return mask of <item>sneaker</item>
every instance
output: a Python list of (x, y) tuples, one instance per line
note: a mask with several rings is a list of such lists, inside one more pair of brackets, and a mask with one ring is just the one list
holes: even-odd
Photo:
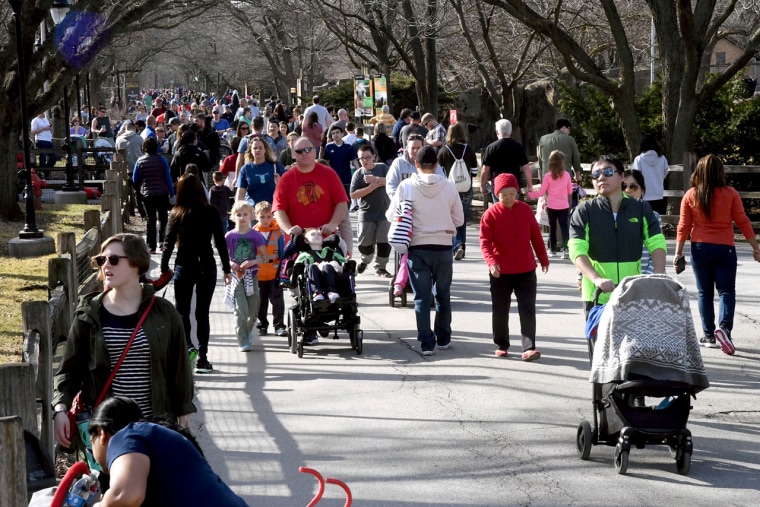
[(155, 248), (151, 248), (150, 250), (150, 254), (153, 255), (157, 254), (156, 253), (156, 249)]
[(213, 367), (211, 363), (205, 358), (199, 358), (194, 370), (195, 373), (209, 373), (213, 371)]
[(563, 250), (561, 255), (561, 259), (567, 259), (569, 258), (569, 254), (568, 250)]
[(555, 251), (549, 250), (547, 253), (547, 254), (549, 258), (553, 258), (557, 255)]
[(352, 206), (354, 207), (350, 208), (350, 212), (356, 212), (360, 209), (359, 208), (358, 206)]
[(313, 302), (320, 302), (324, 300), (325, 299), (323, 294), (321, 293), (315, 293), (312, 298)]
[(720, 327), (715, 330), (714, 335), (715, 339), (719, 344), (722, 352), (728, 355), (732, 355), (736, 352), (729, 332), (723, 328)]
[(421, 353), (422, 356), (431, 356), (434, 354), (434, 350), (423, 350)]
[(304, 345), (318, 345), (319, 343), (319, 339), (317, 335), (315, 334), (314, 336), (308, 337), (304, 336), (303, 341)]
[(286, 327), (279, 327), (275, 329), (275, 333), (277, 336), (284, 337), (288, 335), (288, 332)]
[(392, 278), (393, 276), (387, 270), (383, 268), (380, 268), (375, 270), (375, 272), (376, 276), (384, 278)]
[(399, 297), (403, 295), (404, 289), (405, 288), (400, 285), (395, 285), (394, 283), (394, 289), (393, 293), (394, 297)]
[(704, 336), (704, 337), (700, 339), (700, 344), (702, 347), (709, 348), (720, 348), (720, 345), (717, 344), (716, 341), (715, 337), (711, 336)]
[(261, 336), (266, 336), (268, 333), (268, 327), (257, 327), (257, 329), (260, 337)]
[(368, 265), (363, 262), (359, 264), (357, 268), (357, 273), (360, 274), (364, 273)]
[(239, 349), (242, 352), (249, 352), (250, 350), (250, 345), (246, 344), (247, 345), (240, 346)]
[(336, 302), (340, 299), (340, 295), (338, 293), (334, 292), (328, 292), (327, 296), (331, 304), (337, 303)]
[(495, 354), (496, 357), (503, 358), (508, 356), (508, 354), (507, 350), (501, 349), (496, 349)]
[(198, 351), (195, 347), (191, 347), (188, 349), (189, 359), (191, 364), (195, 361), (198, 355)]
[(454, 255), (454, 260), (458, 261), (463, 259), (465, 255), (465, 253), (464, 249), (460, 245), (455, 252)]
[(438, 345), (437, 348), (440, 350), (445, 350), (450, 348), (451, 346), (451, 342), (447, 343), (449, 344), (442, 345)]
[(522, 353), (522, 361), (529, 362), (537, 360), (541, 357), (541, 353), (535, 350), (530, 350)]

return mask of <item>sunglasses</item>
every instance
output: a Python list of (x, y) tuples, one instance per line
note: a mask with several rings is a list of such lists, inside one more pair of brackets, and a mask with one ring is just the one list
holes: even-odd
[(593, 171), (592, 170), (591, 177), (594, 181), (598, 179), (603, 175), (606, 177), (611, 177), (617, 172), (616, 169), (612, 168), (605, 168), (600, 170), (598, 169)]
[(248, 130), (251, 128), (247, 126), (241, 126), (240, 129), (243, 130)]
[(106, 257), (101, 255), (94, 257), (95, 262), (97, 266), (101, 267), (105, 264), (106, 260), (113, 266), (115, 266), (119, 264), (120, 259), (128, 259), (128, 257), (126, 256), (111, 255)]
[(297, 149), (293, 150), (295, 153), (299, 155), (311, 153), (314, 149), (313, 147), (308, 147), (301, 149)]
[(640, 187), (639, 185), (634, 183), (630, 184), (627, 184), (623, 183), (622, 185), (622, 189), (625, 190), (637, 191)]

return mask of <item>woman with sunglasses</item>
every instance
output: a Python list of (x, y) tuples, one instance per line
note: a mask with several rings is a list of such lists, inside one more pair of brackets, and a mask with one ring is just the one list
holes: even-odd
[[(99, 255), (93, 258), (93, 263), (98, 269), (98, 277), (103, 283), (104, 292), (84, 295), (75, 312), (60, 366), (54, 377), (54, 394), (53, 401), (55, 437), (62, 446), (70, 447), (75, 428), (71, 428), (66, 413), (71, 407), (75, 397), (81, 390), (81, 399), (85, 406), (93, 407), (140, 319), (154, 296), (154, 285), (140, 284), (139, 279), (150, 268), (150, 256), (147, 246), (141, 237), (133, 234), (118, 234), (103, 241)], [(156, 297), (109, 389), (109, 394), (127, 396), (134, 400), (144, 414), (176, 417), (181, 425), (187, 427), (195, 408), (192, 403), (193, 392), (192, 379), (185, 340), (185, 333), (180, 316), (172, 304), (160, 297)]]
[[(646, 193), (646, 187), (644, 175), (641, 171), (633, 170), (626, 170), (624, 174), (625, 178), (622, 187), (624, 191), (631, 198), (639, 200), (643, 200)], [(642, 250), (641, 265), (641, 274), (650, 274), (654, 273), (654, 268), (649, 250), (644, 246)], [(654, 215), (657, 219), (662, 228), (662, 221), (659, 213), (653, 210)]]
[(161, 261), (161, 273), (169, 272), (169, 263), (176, 244), (177, 250), (174, 271), (174, 283), (176, 307), (182, 319), (188, 348), (193, 355), (195, 351), (191, 338), (191, 326), (190, 315), (193, 292), (196, 296), (195, 315), (197, 328), (196, 333), (199, 345), (198, 351), (198, 359), (195, 369), (195, 373), (210, 373), (213, 368), (207, 357), (210, 332), (209, 311), (217, 280), (217, 268), (212, 249), (212, 239), (218, 253), (223, 267), (225, 285), (231, 282), (231, 270), (228, 252), (218, 212), (209, 202), (200, 179), (192, 173), (186, 173), (178, 180), (176, 204), (172, 210)]
[(232, 491), (211, 468), (195, 438), (186, 428), (178, 427), (162, 417), (145, 418), (139, 406), (127, 397), (117, 396), (106, 399), (98, 408), (90, 421), (89, 430), (93, 456), (109, 477), (109, 488), (104, 492), (101, 505), (211, 505), (225, 507), (246, 507), (245, 502)]
[(598, 197), (580, 203), (573, 212), (571, 219), (569, 249), (570, 258), (583, 275), (581, 289), (586, 316), (594, 304), (594, 292), (598, 287), (603, 293), (597, 302), (605, 304), (618, 282), (627, 276), (640, 274), (641, 248), (646, 247), (651, 254), (655, 273), (664, 273), (667, 247), (658, 222), (648, 204), (642, 201), (630, 198), (621, 190), (624, 179), (624, 165), (617, 157), (602, 154), (592, 165), (591, 177)]

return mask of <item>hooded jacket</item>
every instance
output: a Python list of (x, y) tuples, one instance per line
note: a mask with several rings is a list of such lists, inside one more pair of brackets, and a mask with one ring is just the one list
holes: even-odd
[(415, 173), (399, 184), (386, 213), (386, 217), (389, 221), (393, 220), (398, 204), (404, 200), (409, 199), (412, 203), (412, 237), (410, 248), (432, 245), (445, 245), (451, 248), (452, 238), (456, 233), (456, 228), (464, 224), (464, 216), (461, 201), (455, 186), (442, 175), (436, 174)]
[[(158, 296), (142, 327), (150, 346), (152, 406), (154, 415), (172, 415), (176, 417), (194, 412), (192, 375), (182, 321), (173, 304)], [(104, 292), (85, 294), (80, 299), (66, 343), (60, 366), (54, 377), (54, 393), (52, 407), (61, 402), (70, 408), (76, 394), (81, 391), (84, 405), (93, 406), (111, 373), (110, 361), (102, 331), (100, 312)], [(153, 286), (144, 284), (142, 291), (142, 300), (138, 311), (140, 315), (144, 312), (149, 300), (155, 293)]]
[(139, 158), (143, 156), (142, 145), (143, 140), (135, 131), (126, 131), (126, 132), (117, 137), (115, 143), (115, 147), (119, 150), (125, 150), (125, 156), (128, 168), (133, 171), (136, 163)]
[(635, 170), (641, 171), (646, 184), (646, 192), (643, 198), (647, 201), (663, 199), (664, 195), (664, 180), (668, 173), (668, 164), (667, 160), (664, 156), (658, 155), (656, 151), (650, 150), (639, 155), (635, 158), (631, 167)]

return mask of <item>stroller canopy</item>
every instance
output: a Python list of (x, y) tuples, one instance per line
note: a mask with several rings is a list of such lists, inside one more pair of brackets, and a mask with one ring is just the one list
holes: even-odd
[(709, 386), (690, 310), (688, 293), (683, 285), (666, 275), (638, 275), (623, 279), (611, 296), (603, 311), (600, 319), (590, 378), (592, 383), (603, 383), (630, 380), (632, 374), (657, 380), (683, 382), (692, 385), (695, 393)]

